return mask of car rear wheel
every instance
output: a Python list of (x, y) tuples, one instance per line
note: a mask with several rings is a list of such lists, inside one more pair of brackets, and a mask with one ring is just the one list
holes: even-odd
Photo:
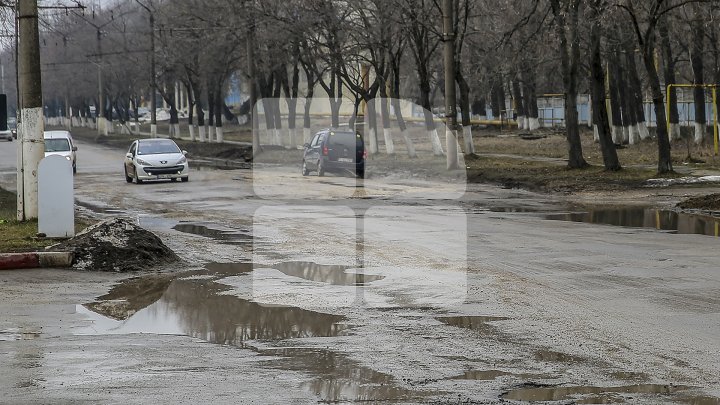
[(319, 177), (323, 177), (325, 174), (325, 170), (322, 164), (322, 160), (320, 160), (318, 161), (317, 172)]
[(127, 171), (127, 167), (124, 167), (125, 178), (127, 183), (132, 183), (133, 179), (133, 178), (129, 176)]
[(302, 174), (303, 176), (307, 176), (309, 175), (309, 171), (307, 167), (307, 164), (305, 160), (303, 160), (302, 169)]

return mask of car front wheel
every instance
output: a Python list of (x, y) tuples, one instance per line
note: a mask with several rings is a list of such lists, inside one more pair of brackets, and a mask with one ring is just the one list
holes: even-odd
[(124, 170), (125, 178), (127, 183), (132, 183), (133, 179), (133, 178), (129, 176), (127, 171), (127, 167), (125, 165)]
[(189, 181), (189, 177), (182, 177), (181, 180), (183, 182), (187, 182)]
[(142, 184), (143, 182), (143, 180), (139, 179), (138, 175), (137, 174), (137, 168), (135, 168), (134, 171), (134, 176), (136, 184)]

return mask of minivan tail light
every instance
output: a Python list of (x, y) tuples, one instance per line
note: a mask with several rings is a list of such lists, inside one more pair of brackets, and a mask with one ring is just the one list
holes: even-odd
[(328, 156), (329, 152), (328, 147), (326, 146), (324, 146), (322, 151), (324, 156)]
[(368, 151), (367, 150), (363, 150), (363, 159), (367, 159), (368, 155)]

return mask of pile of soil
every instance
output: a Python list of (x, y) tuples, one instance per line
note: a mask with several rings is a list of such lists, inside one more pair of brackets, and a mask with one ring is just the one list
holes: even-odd
[(73, 238), (53, 247), (52, 250), (61, 251), (72, 251), (75, 255), (73, 268), (80, 270), (112, 272), (131, 272), (147, 270), (160, 265), (170, 264), (179, 260), (178, 256), (171, 250), (154, 234), (122, 218), (117, 218), (98, 223), (84, 230)]
[(720, 194), (711, 194), (709, 195), (694, 197), (685, 200), (677, 204), (677, 207), (681, 209), (692, 209), (712, 211), (720, 211)]

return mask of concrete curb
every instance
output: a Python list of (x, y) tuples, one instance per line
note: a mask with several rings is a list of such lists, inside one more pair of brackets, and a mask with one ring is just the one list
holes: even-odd
[(68, 268), (72, 266), (74, 254), (70, 252), (30, 252), (26, 253), (10, 253), (0, 254), (0, 270), (10, 270), (40, 268)]

